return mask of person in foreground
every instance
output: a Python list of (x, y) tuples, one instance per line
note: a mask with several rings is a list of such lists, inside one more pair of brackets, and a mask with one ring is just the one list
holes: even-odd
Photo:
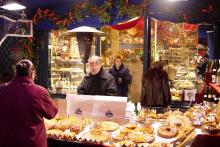
[(34, 83), (35, 72), (34, 67), (32, 62), (28, 60), (22, 60), (17, 63), (16, 68), (16, 74), (14, 79), (8, 83), (1, 86), (0, 89), (0, 114), (1, 118), (0, 123), (0, 139), (1, 137), (0, 146), (3, 147), (47, 147), (46, 132), (43, 118), (52, 119), (56, 115), (58, 110), (55, 104), (48, 95), (48, 91), (44, 88)]
[(150, 69), (144, 74), (142, 82), (142, 87), (141, 102), (141, 106), (144, 107), (167, 107), (171, 102), (171, 97), (168, 79), (168, 75), (167, 75), (166, 71), (163, 70), (163, 66), (161, 62), (157, 61), (152, 64)]
[(128, 68), (125, 67), (122, 60), (123, 60), (121, 56), (120, 55), (116, 55), (114, 61), (114, 65), (112, 67), (109, 71), (110, 75), (111, 73), (112, 75), (115, 79), (117, 87), (117, 96), (122, 96), (127, 97), (128, 95), (128, 86), (131, 82), (131, 76), (129, 71)]
[(114, 78), (111, 74), (106, 71), (105, 70), (101, 65), (101, 58), (98, 56), (92, 56), (91, 58), (90, 56), (88, 63), (90, 70), (90, 72), (84, 76), (83, 80), (82, 80), (80, 85), (78, 87), (77, 92), (78, 94), (91, 95), (103, 95), (112, 96), (116, 95), (116, 86)]

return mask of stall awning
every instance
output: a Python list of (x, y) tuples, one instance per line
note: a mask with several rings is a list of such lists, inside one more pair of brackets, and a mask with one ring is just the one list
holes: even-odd
[(128, 29), (135, 27), (140, 28), (138, 29), (143, 30), (144, 22), (143, 16), (139, 17), (136, 17), (127, 21), (120, 23), (119, 23), (116, 25), (111, 25), (112, 28), (117, 30), (121, 30)]

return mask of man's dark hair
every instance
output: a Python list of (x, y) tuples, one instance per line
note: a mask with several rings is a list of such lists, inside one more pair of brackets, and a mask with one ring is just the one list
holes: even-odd
[(33, 64), (31, 61), (25, 59), (20, 61), (16, 64), (16, 75), (19, 76), (28, 76), (30, 72), (34, 69)]

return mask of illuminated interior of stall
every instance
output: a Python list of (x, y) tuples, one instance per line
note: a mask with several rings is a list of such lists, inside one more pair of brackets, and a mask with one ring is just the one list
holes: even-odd
[[(196, 49), (197, 43), (198, 45), (197, 25), (184, 23), (174, 23), (166, 21), (161, 21), (154, 19), (152, 19), (151, 23), (152, 27), (151, 32), (152, 50), (151, 48), (152, 61), (159, 60), (167, 60), (170, 62), (174, 63), (174, 59), (173, 61), (169, 58), (165, 57), (164, 52), (174, 49), (181, 49), (182, 52), (190, 52), (191, 55), (197, 55)], [(112, 29), (108, 27), (103, 27), (105, 31), (111, 32), (109, 38), (107, 42), (111, 44), (107, 47), (109, 47), (107, 52), (112, 52), (112, 54), (118, 53), (122, 55), (126, 61), (134, 61), (138, 60), (132, 55), (137, 54), (141, 56), (143, 48), (143, 36), (144, 22), (143, 17), (140, 17), (121, 23), (111, 26)], [(119, 42), (113, 42), (117, 40), (114, 36), (114, 40), (110, 40), (113, 36), (111, 36), (112, 30), (117, 31), (115, 32), (119, 31), (119, 39), (118, 37)], [(115, 47), (112, 47), (112, 44), (117, 44), (115, 43), (119, 43), (118, 49), (115, 49)], [(104, 51), (105, 49), (102, 48), (102, 52), (105, 58)]]
[[(198, 36), (198, 26), (193, 24), (181, 23), (174, 23), (166, 21), (160, 21), (152, 18), (151, 25), (151, 62), (158, 60), (163, 61), (168, 66), (164, 69), (168, 72), (169, 79), (173, 82), (171, 82), (171, 91), (173, 100), (177, 100), (179, 101), (183, 100), (183, 94), (185, 90), (194, 90), (195, 88), (197, 58)], [(143, 34), (144, 24), (143, 17), (140, 17), (131, 21), (112, 26), (111, 30), (108, 26), (108, 31), (110, 32), (109, 41), (106, 37), (108, 43), (110, 44), (107, 49), (102, 49), (104, 60), (104, 64), (108, 66), (113, 62), (112, 60), (115, 53), (120, 54), (123, 56), (127, 66), (129, 67), (132, 62), (139, 62), (143, 53)], [(111, 36), (114, 29), (114, 33), (119, 33), (118, 40), (117, 35)], [(119, 44), (118, 48), (112, 44)]]

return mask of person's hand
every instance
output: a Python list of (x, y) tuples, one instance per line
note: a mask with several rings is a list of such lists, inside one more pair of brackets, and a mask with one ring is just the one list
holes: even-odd
[(118, 78), (118, 84), (121, 84), (122, 82), (122, 78)]

